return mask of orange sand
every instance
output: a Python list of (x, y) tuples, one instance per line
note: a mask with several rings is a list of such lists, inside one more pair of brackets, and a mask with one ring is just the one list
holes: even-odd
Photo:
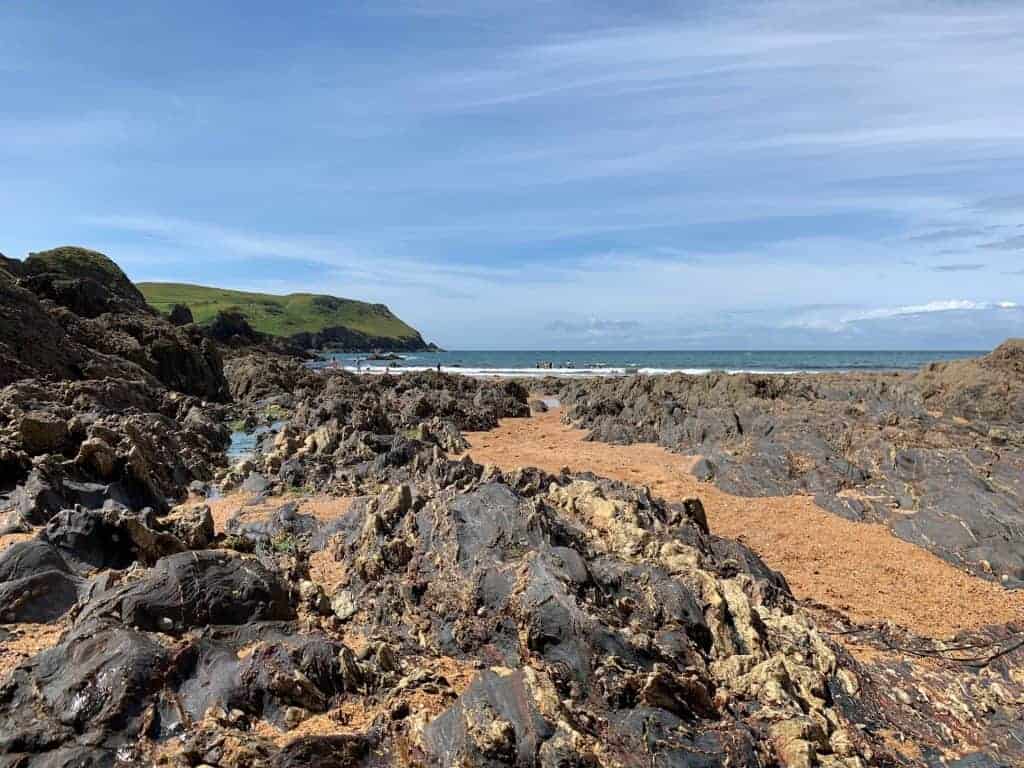
[(16, 666), (30, 657), (57, 644), (68, 625), (67, 620), (61, 620), (48, 624), (5, 624), (0, 629), (10, 634), (9, 640), (0, 640), (0, 682), (2, 682)]
[(8, 547), (16, 543), (29, 540), (35, 538), (36, 533), (12, 533), (10, 534), (0, 535), (0, 552), (1, 552)]
[(237, 492), (212, 500), (194, 502), (206, 504), (210, 507), (217, 533), (224, 533), (226, 522), (239, 511), (244, 522), (253, 522), (266, 519), (276, 510), (290, 501), (297, 502), (299, 513), (312, 515), (325, 524), (347, 513), (352, 498), (332, 496), (322, 494), (302, 497), (271, 496), (252, 506), (246, 504), (254, 498), (250, 493)]
[(827, 605), (863, 623), (890, 621), (923, 635), (943, 638), (964, 629), (1024, 620), (1024, 592), (1012, 592), (961, 571), (928, 552), (893, 536), (884, 525), (854, 523), (826, 512), (806, 496), (752, 498), (736, 497), (695, 479), (687, 470), (696, 459), (675, 454), (653, 444), (622, 446), (583, 441), (587, 432), (562, 424), (558, 409), (526, 419), (506, 419), (492, 432), (466, 433), (472, 448), (467, 452), (478, 463), (494, 464), (506, 470), (530, 465), (555, 473), (564, 467), (650, 487), (655, 494), (673, 500), (697, 495), (703, 501), (713, 533), (740, 540), (760, 555), (771, 567), (784, 573), (796, 597)]

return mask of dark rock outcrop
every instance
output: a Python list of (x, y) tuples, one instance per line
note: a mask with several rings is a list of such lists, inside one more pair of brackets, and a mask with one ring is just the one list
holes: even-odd
[(8, 271), (0, 269), (0, 387), (26, 377), (58, 379), (97, 379), (113, 376), (128, 378), (150, 378), (168, 388), (214, 400), (226, 400), (227, 390), (218, 349), (195, 328), (176, 328), (149, 308), (139, 292), (114, 262), (101, 254), (77, 248), (66, 247), (31, 255), (20, 267), (18, 280)]
[(17, 281), (8, 271), (0, 270), (0, 387), (29, 376), (42, 374), (60, 378), (71, 378), (80, 374), (83, 357), (82, 350), (68, 341), (61, 325), (41, 304), (37, 296), (30, 291), (18, 285)]
[(332, 348), (355, 352), (369, 352), (373, 351), (396, 352), (438, 351), (438, 347), (425, 341), (419, 333), (409, 337), (401, 338), (384, 337), (365, 334), (354, 329), (340, 326), (333, 326), (314, 333), (304, 332), (294, 334), (288, 338), (292, 344), (303, 349), (312, 349), (319, 350)]
[(192, 324), (194, 320), (191, 310), (186, 305), (180, 304), (174, 304), (168, 316), (168, 320), (175, 326), (179, 326)]
[(12, 276), (17, 277), (21, 275), (22, 267), (22, 262), (19, 260), (6, 257), (4, 254), (0, 253), (0, 270), (5, 270)]
[(47, 251), (31, 254), (21, 265), (21, 278), (28, 288), (41, 297), (49, 299), (83, 317), (96, 317), (109, 311), (150, 312), (142, 294), (115, 263), (103, 254), (75, 246), (65, 246)]

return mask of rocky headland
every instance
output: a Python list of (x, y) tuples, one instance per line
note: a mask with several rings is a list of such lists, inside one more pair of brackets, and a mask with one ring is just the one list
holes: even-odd
[(265, 342), (301, 350), (339, 349), (354, 352), (390, 351), (394, 352), (437, 351), (437, 346), (425, 341), (419, 331), (402, 321), (386, 305), (369, 303), (327, 295), (311, 294), (278, 295), (238, 291), (221, 288), (179, 283), (140, 283), (139, 289), (151, 305), (169, 316), (176, 315), (209, 329), (218, 340), (238, 346), (258, 336)]
[[(62, 249), (0, 266), (0, 765), (21, 766), (559, 766), (767, 766), (848, 768), (905, 765), (987, 768), (1024, 761), (1024, 662), (1020, 627), (1005, 621), (947, 638), (929, 638), (897, 625), (864, 628), (840, 612), (797, 599), (785, 578), (742, 543), (717, 535), (699, 498), (660, 499), (646, 487), (579, 471), (483, 466), (466, 457), (467, 437), (530, 415), (529, 394), (520, 384), (427, 373), (372, 377), (308, 369), (300, 360), (234, 339), (230, 352), (180, 311), (172, 318), (149, 308), (114, 263), (90, 251)], [(709, 478), (746, 494), (805, 492), (844, 500), (836, 513), (889, 523), (895, 500), (927, 537), (915, 541), (1009, 587), (1021, 577), (1015, 539), (1000, 538), (1019, 481), (1020, 361), (1012, 344), (983, 361), (927, 370), (917, 376), (657, 379), (563, 385), (568, 418), (591, 426), (595, 439), (658, 442), (705, 456)], [(979, 541), (971, 546), (936, 537), (925, 524), (955, 508), (911, 505), (944, 490), (974, 500), (973, 512), (953, 519)], [(253, 440), (251, 452), (237, 454), (232, 440), (245, 431)], [(895, 445), (885, 473), (869, 462)], [(1002, 501), (984, 506), (979, 482)]]

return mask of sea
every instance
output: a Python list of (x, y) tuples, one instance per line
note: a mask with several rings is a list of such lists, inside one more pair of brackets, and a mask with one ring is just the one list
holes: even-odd
[(474, 350), (437, 352), (401, 353), (396, 360), (368, 360), (365, 353), (325, 353), (317, 366), (339, 366), (354, 372), (370, 374), (407, 372), (440, 368), (445, 372), (484, 377), (573, 377), (618, 376), (635, 373), (652, 375), (677, 372), (697, 375), (713, 371), (787, 374), (818, 372), (914, 370), (933, 362), (980, 356), (986, 351), (593, 351), (558, 351), (550, 350), (490, 351)]

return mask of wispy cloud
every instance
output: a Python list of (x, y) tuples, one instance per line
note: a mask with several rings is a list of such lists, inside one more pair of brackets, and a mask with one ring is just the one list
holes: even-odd
[(545, 326), (546, 330), (557, 334), (573, 336), (584, 336), (592, 338), (604, 338), (615, 337), (620, 338), (633, 336), (641, 327), (641, 323), (633, 320), (616, 320), (591, 317), (584, 320), (558, 320), (550, 322)]
[(961, 227), (963, 228), (945, 229), (923, 233), (911, 236), (906, 239), (913, 243), (936, 243), (957, 240), (961, 240), (981, 236), (985, 234), (987, 230), (984, 228), (972, 227)]
[(925, 304), (878, 308), (848, 315), (841, 319), (845, 323), (867, 320), (872, 320), (939, 313), (958, 312), (971, 312), (997, 310), (1011, 310), (1021, 308), (1018, 303), (1010, 301), (988, 302), (956, 299), (932, 301)]
[(986, 211), (1014, 211), (1024, 209), (1024, 194), (1002, 196), (986, 198), (976, 202), (973, 206), (978, 209)]
[(983, 263), (954, 263), (932, 266), (930, 269), (935, 272), (972, 272), (986, 269), (987, 265)]
[(1024, 250), (1024, 234), (998, 241), (980, 244), (979, 248), (994, 250), (1009, 251)]

